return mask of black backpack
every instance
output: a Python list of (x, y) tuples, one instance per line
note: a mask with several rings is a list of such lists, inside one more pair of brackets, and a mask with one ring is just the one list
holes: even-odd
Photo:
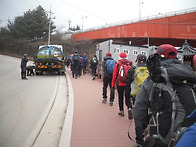
[(78, 56), (80, 55), (74, 54), (72, 59), (73, 59), (74, 64), (75, 62), (79, 62), (80, 57)]
[[(192, 112), (196, 107), (194, 99), (195, 95), (192, 89), (192, 85), (196, 84), (196, 76), (190, 67), (182, 64), (170, 64), (166, 66), (161, 66), (161, 62), (162, 58), (158, 54), (154, 54), (148, 58), (147, 62), (147, 66), (150, 73), (150, 76), (153, 82), (153, 85), (150, 92), (150, 97), (149, 99), (151, 107), (150, 109), (152, 114), (151, 115), (150, 124), (155, 127), (156, 132), (157, 136), (164, 144), (168, 145), (172, 138), (174, 141), (178, 140), (179, 133), (182, 129), (183, 124), (185, 123), (187, 112), (185, 109), (186, 105), (185, 101), (190, 101), (189, 98), (192, 97), (193, 99), (192, 101), (193, 103), (189, 105), (191, 110), (189, 111)], [(188, 91), (189, 95), (185, 95), (187, 94), (182, 91)], [(184, 101), (185, 103), (181, 103)]]

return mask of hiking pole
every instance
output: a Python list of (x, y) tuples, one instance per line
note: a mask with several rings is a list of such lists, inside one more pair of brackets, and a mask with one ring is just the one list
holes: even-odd
[(135, 142), (136, 141), (132, 139), (129, 133), (130, 128), (133, 121), (133, 119), (131, 119), (128, 129), (128, 136), (131, 141)]

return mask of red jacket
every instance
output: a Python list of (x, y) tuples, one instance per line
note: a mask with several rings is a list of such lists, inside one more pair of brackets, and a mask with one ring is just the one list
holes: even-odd
[(125, 64), (127, 64), (132, 65), (132, 61), (125, 59), (120, 59), (117, 64), (116, 64), (114, 68), (113, 73), (112, 84), (111, 82), (112, 87), (115, 87), (115, 84), (117, 81), (119, 86), (124, 86), (127, 84), (119, 81), (118, 82), (119, 71), (120, 66), (121, 68), (122, 63)]

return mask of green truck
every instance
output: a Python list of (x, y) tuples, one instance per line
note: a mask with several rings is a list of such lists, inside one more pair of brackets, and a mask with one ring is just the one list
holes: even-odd
[(46, 71), (50, 72), (55, 71), (59, 72), (57, 73), (59, 74), (63, 74), (65, 73), (65, 69), (64, 58), (62, 45), (44, 45), (40, 46), (38, 51), (36, 55), (35, 56), (34, 60), (35, 66), (35, 71), (36, 75), (43, 75), (43, 72)]

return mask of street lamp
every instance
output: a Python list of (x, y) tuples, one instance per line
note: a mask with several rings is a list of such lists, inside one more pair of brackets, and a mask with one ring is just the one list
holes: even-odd
[(87, 18), (87, 16), (82, 16), (82, 31), (83, 29), (83, 24), (84, 18)]

